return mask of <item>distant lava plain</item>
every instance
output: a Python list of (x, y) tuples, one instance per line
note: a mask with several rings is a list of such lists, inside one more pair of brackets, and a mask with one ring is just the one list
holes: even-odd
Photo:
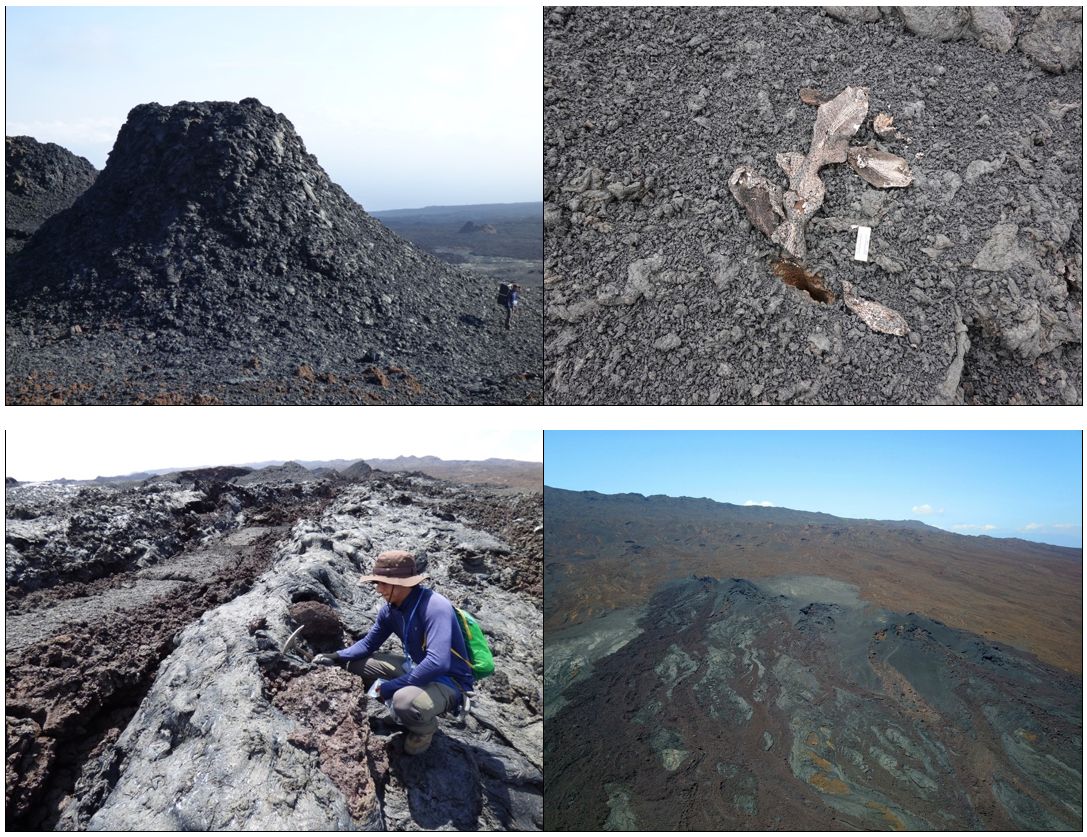
[(1017, 540), (956, 536), (916, 522), (852, 520), (779, 508), (744, 507), (698, 499), (601, 494), (545, 488), (545, 826), (549, 829), (901, 829), (1069, 830), (1082, 824), (1081, 552)]

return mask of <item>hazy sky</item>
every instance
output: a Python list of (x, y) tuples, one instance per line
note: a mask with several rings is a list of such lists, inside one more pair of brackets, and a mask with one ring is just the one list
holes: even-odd
[(72, 407), (61, 410), (43, 408), (36, 411), (33, 424), (6, 432), (6, 474), (24, 482), (57, 478), (88, 479), (101, 475), (119, 475), (153, 469), (201, 467), (273, 460), (311, 460), (393, 458), (402, 455), (432, 455), (447, 459), (505, 458), (541, 462), (542, 438), (540, 431), (510, 426), (508, 411), (492, 407), (429, 408), (425, 407), (384, 407), (379, 409), (323, 408), (119, 408)]
[(541, 200), (542, 98), (542, 18), (538, 7), (465, 8), (111, 7), (8, 7), (6, 11), (6, 133), (59, 143), (101, 168), (128, 113), (137, 104), (254, 98), (287, 116), (328, 174), (368, 210), (444, 205)]
[(1082, 477), (1081, 434), (1077, 432), (798, 431), (548, 432), (545, 436), (545, 484), (566, 489), (702, 497), (737, 504), (773, 505), (855, 518), (913, 519), (954, 532), (1019, 538), (1075, 547), (1082, 547)]

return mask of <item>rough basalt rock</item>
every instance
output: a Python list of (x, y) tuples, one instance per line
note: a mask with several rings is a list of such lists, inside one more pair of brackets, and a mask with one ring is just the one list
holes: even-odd
[(298, 602), (290, 607), (289, 614), (292, 620), (302, 628), (301, 636), (307, 640), (320, 641), (341, 641), (343, 637), (343, 627), (335, 613), (330, 607), (319, 602)]
[(1046, 72), (1058, 74), (1082, 68), (1082, 9), (1078, 7), (1022, 7), (960, 6), (838, 7), (828, 6), (823, 9), (829, 16), (846, 23), (883, 23), (889, 26), (899, 22), (913, 35), (940, 41), (974, 40), (987, 49), (1005, 54), (1015, 47)]
[(272, 705), (296, 721), (297, 726), (288, 739), (288, 743), (317, 755), (320, 772), (329, 777), (343, 796), (346, 809), (352, 822), (380, 830), (386, 826), (382, 813), (379, 795), (388, 779), (388, 757), (377, 736), (372, 735), (365, 707), (367, 699), (358, 697), (358, 679), (340, 670), (310, 670), (297, 678), (287, 679), (281, 690), (273, 694)]
[(246, 469), (207, 469), (154, 477), (137, 484), (70, 485), (28, 484), (7, 492), (6, 571), (9, 611), (33, 591), (58, 585), (78, 596), (78, 586), (120, 573), (153, 573), (155, 567), (187, 547), (196, 547), (244, 525), (277, 525), (293, 506), (300, 506), (328, 495), (330, 482), (345, 479), (335, 472), (319, 473), (296, 466), (297, 470), (282, 471), (283, 466), (253, 471)]
[(70, 206), (94, 181), (98, 172), (89, 161), (54, 143), (41, 143), (30, 136), (5, 137), (5, 206), (6, 252), (10, 254), (18, 251), (45, 220)]
[[(237, 102), (183, 102), (167, 107), (152, 103), (134, 107), (120, 132), (105, 169), (76, 206), (51, 218), (8, 268), (8, 401), (48, 400), (119, 403), (146, 400), (168, 403), (199, 397), (202, 403), (315, 402), (525, 403), (539, 387), (540, 345), (531, 339), (532, 303), (527, 301), (516, 337), (497, 327), (490, 281), (453, 268), (395, 236), (333, 183), (286, 118), (251, 98)], [(384, 355), (386, 380), (370, 381), (361, 374), (364, 357)]]
[(1030, 30), (1021, 36), (1018, 41), (1019, 49), (1026, 54), (1043, 69), (1052, 73), (1063, 73), (1082, 68), (1083, 31), (1082, 26), (1082, 7), (1047, 7), (1039, 10)]

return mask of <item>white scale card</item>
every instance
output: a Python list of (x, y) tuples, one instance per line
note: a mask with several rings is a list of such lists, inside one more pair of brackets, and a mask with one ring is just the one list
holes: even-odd
[(868, 261), (868, 255), (871, 232), (871, 228), (867, 226), (857, 226), (857, 237), (854, 256), (854, 260), (864, 261)]

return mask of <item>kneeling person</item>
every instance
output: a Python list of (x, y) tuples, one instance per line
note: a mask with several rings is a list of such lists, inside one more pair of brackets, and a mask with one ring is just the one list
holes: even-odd
[[(414, 557), (405, 551), (387, 551), (377, 557), (372, 575), (362, 576), (361, 581), (374, 583), (386, 603), (381, 609), (374, 625), (364, 638), (348, 648), (332, 654), (318, 654), (313, 661), (322, 664), (347, 663), (347, 670), (362, 677), (367, 690), (378, 679), (384, 680), (379, 688), (380, 700), (391, 703), (395, 717), (408, 729), (404, 752), (414, 755), (427, 750), (438, 726), (437, 717), (456, 709), (473, 686), (473, 674), (467, 662), (468, 653), (452, 604), (441, 594), (419, 585), (428, 575), (417, 573)], [(393, 632), (401, 639), (407, 656), (375, 652)]]

